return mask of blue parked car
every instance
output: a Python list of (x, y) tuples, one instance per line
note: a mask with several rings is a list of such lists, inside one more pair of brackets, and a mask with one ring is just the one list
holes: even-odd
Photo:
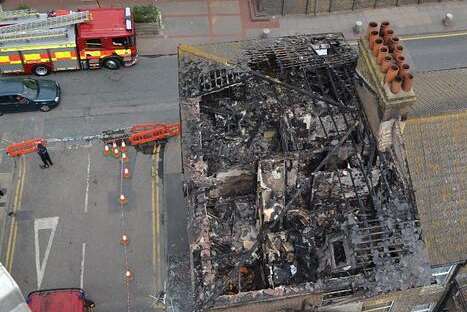
[(40, 80), (28, 78), (2, 78), (0, 81), (0, 116), (4, 113), (28, 111), (40, 110), (46, 112), (58, 105), (60, 101), (60, 86), (56, 81), (50, 80)]

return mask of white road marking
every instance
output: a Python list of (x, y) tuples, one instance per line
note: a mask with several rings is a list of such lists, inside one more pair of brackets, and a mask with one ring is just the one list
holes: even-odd
[(83, 289), (84, 279), (84, 267), (85, 259), (86, 243), (83, 243), (82, 246), (82, 256), (81, 263), (80, 280), (80, 288)]
[(91, 161), (90, 154), (88, 151), (88, 162), (87, 171), (86, 182), (85, 199), (84, 212), (87, 213), (88, 209), (89, 190), (90, 179), (90, 175)]
[[(41, 285), (48, 259), (54, 237), (58, 223), (60, 217), (51, 217), (47, 218), (43, 218), (35, 219), (34, 222), (35, 247), (35, 259), (37, 278), (37, 289), (41, 289)], [(40, 261), (40, 252), (39, 239), (38, 234), (40, 230), (44, 230), (49, 229), (51, 230), (46, 249), (42, 263)]]

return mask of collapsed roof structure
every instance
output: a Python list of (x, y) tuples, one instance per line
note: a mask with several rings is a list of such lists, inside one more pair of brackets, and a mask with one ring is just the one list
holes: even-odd
[(358, 297), (363, 297), (430, 284), (431, 273), (420, 231), (411, 183), (405, 165), (392, 150), (379, 150), (355, 91), (355, 86), (363, 83), (355, 74), (357, 55), (344, 40), (342, 34), (302, 35), (191, 47), (179, 47), (179, 82), (182, 129), (182, 155), (185, 180), (185, 197), (188, 210), (190, 243), (196, 310), (218, 309), (234, 304), (249, 304), (267, 299), (321, 294), (312, 304), (324, 306)]

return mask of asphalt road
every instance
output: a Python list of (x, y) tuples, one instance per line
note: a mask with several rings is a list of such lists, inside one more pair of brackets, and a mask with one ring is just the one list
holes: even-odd
[(449, 69), (463, 67), (467, 67), (467, 36), (459, 36), (457, 37), (438, 38), (404, 41), (403, 44), (406, 48), (406, 53), (409, 57), (409, 62), (414, 72), (418, 72), (434, 70)]
[[(96, 302), (100, 311), (125, 311), (130, 298), (130, 307), (135, 311), (149, 311), (153, 300), (149, 295), (155, 295), (154, 278), (152, 264), (152, 240), (151, 169), (151, 156), (129, 151), (131, 162), (128, 164), (134, 178), (124, 181), (124, 192), (128, 199), (128, 204), (121, 208), (118, 200), (120, 192), (120, 164), (116, 159), (103, 157), (101, 144), (97, 144), (89, 147), (84, 147), (70, 151), (50, 151), (55, 165), (47, 170), (40, 169), (38, 159), (33, 155), (26, 158), (25, 167), (26, 172), (22, 191), (21, 206), (16, 215), (18, 226), (12, 273), (24, 293), (39, 289), (83, 287)], [(124, 275), (127, 264), (135, 277), (127, 290)], [(125, 232), (131, 240), (126, 252), (120, 244), (120, 237)]]
[[(167, 284), (167, 241), (165, 228), (170, 227), (170, 221), (165, 219), (164, 176), (155, 184), (152, 169), (155, 161), (152, 156), (130, 151), (129, 167), (133, 177), (124, 183), (124, 191), (129, 199), (123, 218), (118, 201), (120, 190), (119, 165), (116, 160), (105, 158), (102, 154), (103, 144), (98, 141), (89, 142), (79, 141), (51, 144), (49, 150), (55, 165), (47, 170), (40, 169), (37, 155), (27, 155), (23, 163), (4, 157), (0, 160), (0, 173), (14, 172), (14, 184), (7, 187), (10, 203), (17, 202), (17, 214), (8, 221), (16, 220), (16, 234), (10, 240), (10, 223), (6, 224), (1, 259), (3, 263), (9, 264), (12, 274), (25, 294), (39, 288), (83, 287), (95, 301), (99, 311), (128, 311), (128, 301), (131, 311), (157, 311), (155, 302), (160, 292)], [(76, 138), (99, 134), (104, 130), (122, 128), (145, 122), (173, 122), (178, 120), (177, 62), (175, 57), (141, 58), (137, 66), (116, 71), (100, 70), (93, 72), (84, 71), (57, 73), (46, 78), (60, 81), (64, 97), (58, 108), (47, 113), (37, 112), (4, 115), (0, 117), (0, 149), (7, 142), (15, 142), (34, 137), (57, 138)], [(122, 232), (127, 232), (130, 242), (126, 254), (119, 242)], [(123, 273), (128, 265), (134, 277), (127, 289)], [(154, 212), (157, 208), (162, 218), (157, 219), (162, 224), (155, 224)], [(154, 204), (154, 187), (159, 194), (157, 204)], [(7, 254), (9, 243), (13, 251)], [(169, 192), (174, 192), (171, 183)]]
[(59, 81), (62, 87), (62, 101), (57, 108), (47, 113), (33, 112), (7, 115), (0, 117), (0, 133), (3, 133), (5, 139), (12, 141), (33, 136), (58, 137), (75, 137), (95, 134), (107, 129), (126, 127), (138, 122), (155, 121), (178, 121), (178, 115), (177, 62), (175, 57), (162, 57), (154, 59), (146, 58), (141, 58), (139, 63), (133, 67), (114, 71), (105, 70), (68, 72), (54, 73), (46, 78)]

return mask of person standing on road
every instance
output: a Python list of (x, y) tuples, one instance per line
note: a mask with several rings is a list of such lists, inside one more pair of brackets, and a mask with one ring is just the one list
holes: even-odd
[(42, 169), (47, 168), (49, 167), (49, 163), (51, 167), (53, 164), (52, 162), (49, 154), (46, 147), (40, 143), (37, 146), (38, 150), (37, 152), (44, 164), (45, 165), (41, 166)]

